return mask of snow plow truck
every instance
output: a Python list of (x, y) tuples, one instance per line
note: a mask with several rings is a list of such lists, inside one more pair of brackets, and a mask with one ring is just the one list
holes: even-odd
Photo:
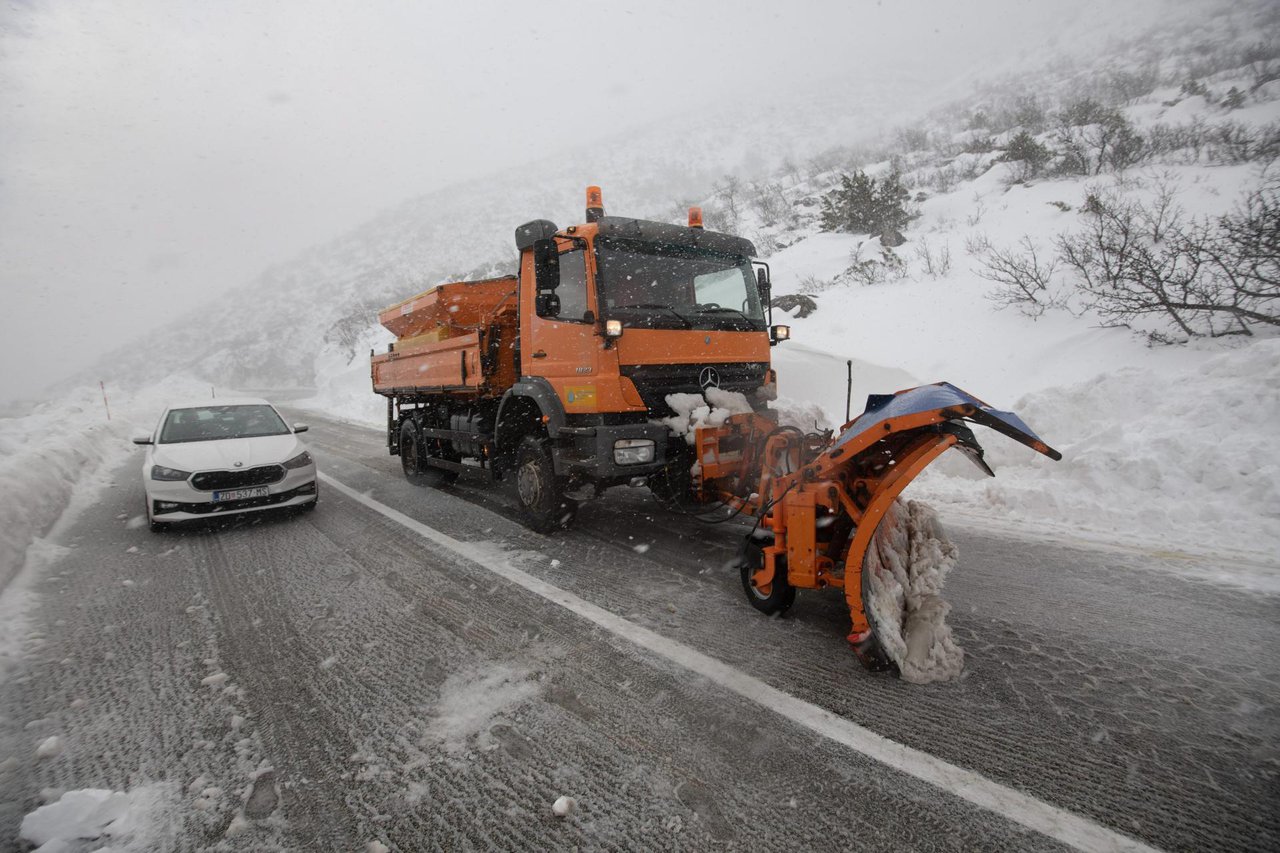
[[(372, 389), (387, 399), (386, 444), (412, 483), (444, 487), (464, 472), (479, 471), (495, 480), (511, 477), (524, 521), (543, 534), (572, 523), (579, 502), (617, 485), (645, 485), (674, 509), (729, 507), (757, 521), (743, 548), (740, 571), (747, 600), (762, 613), (778, 613), (791, 605), (797, 588), (843, 588), (852, 619), (851, 643), (867, 666), (888, 669), (864, 604), (863, 558), (878, 523), (908, 483), (943, 452), (954, 446), (991, 475), (969, 424), (988, 426), (1054, 459), (1062, 458), (1013, 413), (1001, 412), (946, 382), (869, 398), (866, 410), (836, 431), (812, 433), (780, 424), (769, 404), (778, 395), (770, 348), (789, 339), (789, 326), (772, 324), (770, 271), (747, 239), (704, 229), (700, 209), (691, 207), (687, 226), (605, 215), (600, 188), (589, 187), (585, 223), (561, 228), (546, 220), (533, 220), (514, 230), (519, 267), (513, 276), (440, 284), (379, 312), (379, 320), (398, 340), (371, 358)], [(663, 421), (689, 395), (730, 395), (740, 403), (733, 414), (677, 436)]]

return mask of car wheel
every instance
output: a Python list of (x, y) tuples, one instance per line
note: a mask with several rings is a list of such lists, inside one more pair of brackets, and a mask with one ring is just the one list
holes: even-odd
[(578, 505), (576, 501), (564, 495), (565, 478), (555, 476), (552, 458), (546, 440), (535, 436), (524, 436), (518, 451), (516, 477), (517, 496), (526, 525), (536, 532), (547, 534), (558, 528), (568, 526), (575, 517)]

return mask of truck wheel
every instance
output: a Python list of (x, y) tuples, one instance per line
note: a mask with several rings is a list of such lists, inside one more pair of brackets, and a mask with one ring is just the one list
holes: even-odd
[(424, 462), (425, 457), (429, 456), (428, 443), (419, 433), (412, 421), (405, 421), (401, 429), (399, 451), (403, 470), (406, 477), (412, 484), (433, 487), (439, 487), (451, 484), (457, 479), (457, 472), (450, 471), (432, 466)]
[(764, 547), (772, 542), (772, 538), (762, 539), (749, 538), (744, 542), (740, 559), (740, 572), (743, 588), (749, 603), (760, 612), (770, 615), (783, 613), (793, 605), (796, 595), (796, 589), (787, 581), (785, 556), (776, 559), (774, 577), (767, 590), (762, 590), (754, 585), (753, 576), (764, 564)]
[(565, 479), (555, 476), (553, 462), (545, 440), (532, 436), (524, 436), (518, 450), (516, 476), (517, 496), (526, 525), (536, 532), (546, 534), (571, 523), (577, 511), (577, 502), (564, 496)]

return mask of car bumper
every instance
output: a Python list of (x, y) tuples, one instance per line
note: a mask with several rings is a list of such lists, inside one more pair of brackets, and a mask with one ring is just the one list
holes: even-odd
[(216, 515), (247, 513), (302, 505), (315, 501), (317, 497), (316, 470), (314, 465), (288, 472), (281, 481), (267, 486), (267, 496), (228, 501), (212, 502), (212, 492), (196, 490), (186, 481), (170, 482), (148, 480), (146, 491), (153, 522), (169, 522), (201, 519)]

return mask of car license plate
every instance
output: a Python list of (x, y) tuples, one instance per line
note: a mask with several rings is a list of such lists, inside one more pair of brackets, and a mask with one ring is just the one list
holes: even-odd
[(212, 497), (212, 502), (217, 502), (234, 501), (247, 499), (267, 497), (270, 491), (267, 486), (218, 491), (213, 492)]

